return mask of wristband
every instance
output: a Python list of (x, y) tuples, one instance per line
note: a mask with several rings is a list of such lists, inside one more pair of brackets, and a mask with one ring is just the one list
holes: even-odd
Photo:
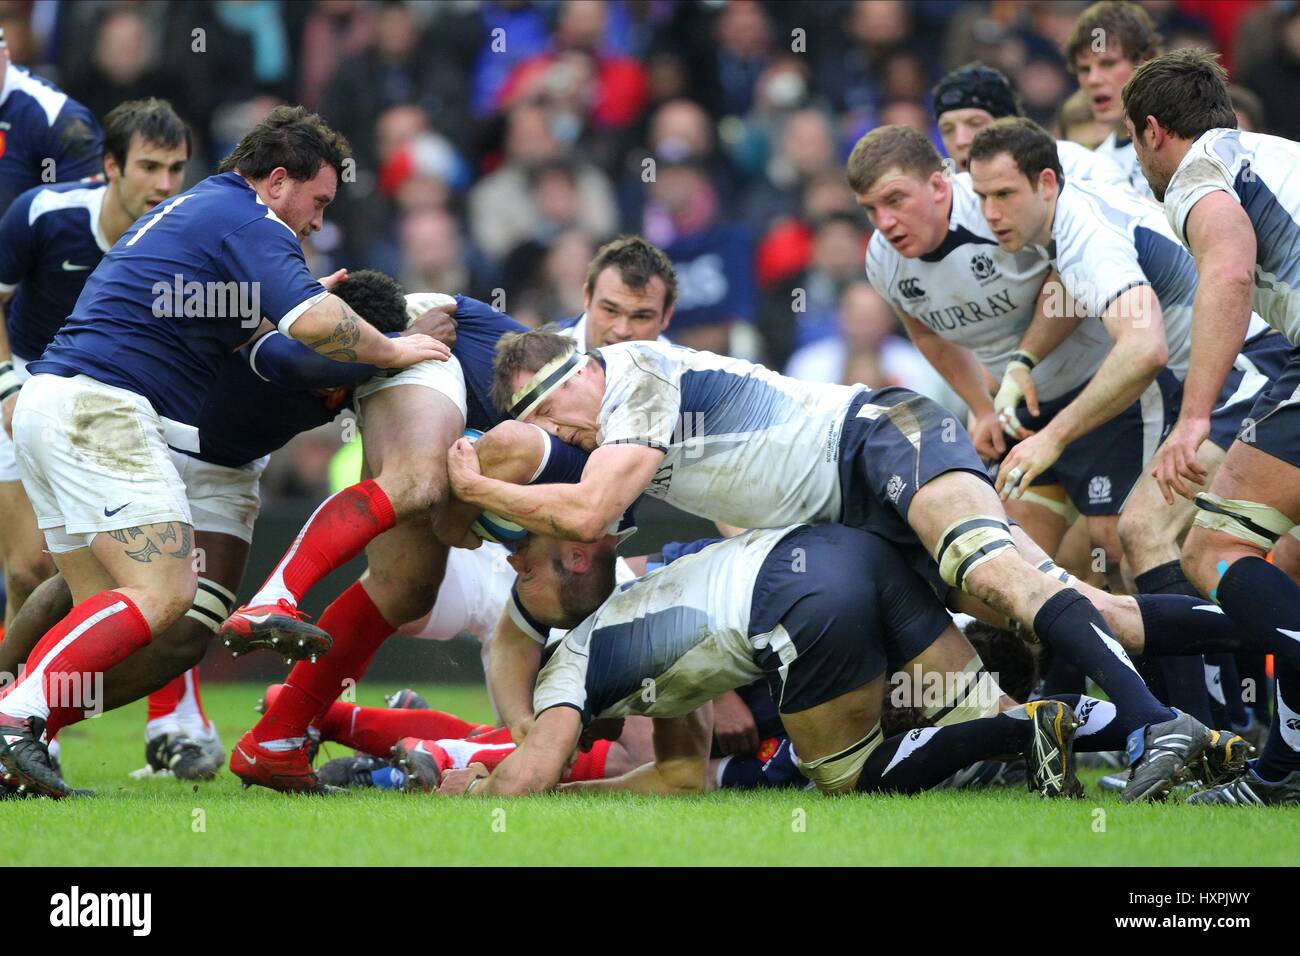
[(473, 778), (463, 791), (464, 795), (468, 795), (472, 793), (474, 788), (478, 783), (487, 778), (480, 775)]
[(21, 388), (23, 383), (18, 374), (13, 368), (11, 362), (0, 363), (0, 402), (17, 393)]
[(1015, 364), (1023, 366), (1026, 370), (1031, 371), (1038, 363), (1038, 359), (1029, 352), (1022, 350), (1017, 350), (1012, 355), (1008, 361), (1008, 365)]

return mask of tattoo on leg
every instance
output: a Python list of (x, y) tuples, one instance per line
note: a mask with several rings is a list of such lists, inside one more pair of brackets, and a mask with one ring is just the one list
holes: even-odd
[[(164, 555), (184, 559), (191, 555), (193, 539), (191, 526), (178, 522), (169, 522), (149, 526), (149, 531), (137, 526), (107, 532), (111, 538), (126, 545), (138, 545), (138, 547), (124, 549), (124, 553), (132, 559), (144, 563), (149, 563), (154, 555)], [(171, 546), (166, 552), (158, 545)], [(143, 543), (138, 542), (143, 537)]]
[(167, 526), (173, 540), (176, 536), (176, 529), (179, 529), (180, 542), (175, 549), (167, 552), (169, 556), (184, 559), (190, 556), (192, 549), (192, 531), (189, 525), (173, 522)]
[(144, 563), (149, 563), (154, 555), (162, 553), (143, 529), (138, 526), (108, 532), (112, 538), (124, 544), (134, 544), (138, 538), (144, 538), (144, 543), (134, 550), (127, 548), (123, 552), (132, 559)]

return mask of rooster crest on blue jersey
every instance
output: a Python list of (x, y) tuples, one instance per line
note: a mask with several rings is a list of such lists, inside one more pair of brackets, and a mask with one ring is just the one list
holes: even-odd
[[(519, 525), (509, 521), (491, 512), (483, 511), (470, 527), (477, 536), (486, 541), (509, 545), (511, 543), (520, 541), (530, 533)], [(463, 435), (473, 443), (483, 436), (483, 432), (477, 429), (467, 428)]]

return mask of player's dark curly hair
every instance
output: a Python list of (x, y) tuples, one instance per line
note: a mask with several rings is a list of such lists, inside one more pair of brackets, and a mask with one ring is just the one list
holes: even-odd
[(324, 165), (332, 166), (342, 182), (345, 162), (351, 158), (351, 149), (343, 135), (329, 127), (320, 117), (301, 106), (282, 105), (275, 108), (266, 118), (247, 134), (218, 167), (220, 173), (236, 171), (251, 180), (262, 180), (278, 167), (285, 167), (291, 179), (302, 182), (313, 179)]
[(403, 332), (408, 324), (404, 289), (396, 280), (386, 274), (372, 270), (357, 270), (349, 273), (346, 280), (336, 285), (331, 291), (340, 298), (359, 315), (382, 333)]
[(997, 677), (1000, 685), (1005, 693), (1018, 702), (1026, 702), (1038, 682), (1038, 669), (1035, 654), (1022, 638), (1010, 631), (977, 620), (967, 624), (964, 631), (965, 636), (982, 660), (986, 669)]

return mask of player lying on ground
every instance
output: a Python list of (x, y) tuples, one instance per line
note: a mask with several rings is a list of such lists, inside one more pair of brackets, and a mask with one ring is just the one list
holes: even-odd
[[(742, 361), (649, 343), (620, 344), (582, 356), (565, 340), (539, 331), (503, 340), (496, 367), (495, 395), (517, 415), (593, 451), (579, 484), (528, 487), (492, 480), (476, 471), (473, 445), (459, 441), (449, 457), (452, 482), (460, 498), (535, 531), (590, 541), (643, 489), (689, 511), (739, 526), (776, 524), (779, 519), (842, 520), (900, 542), (912, 563), (933, 575), (935, 563), (946, 584), (966, 590), (1047, 643), (1058, 645), (1114, 698), (1133, 741), (1135, 794), (1159, 794), (1210, 739), (1210, 732), (1186, 715), (1174, 714), (1154, 699), (1098, 612), (1079, 591), (1027, 561), (1017, 547), (1037, 552), (1025, 537), (1013, 537), (982, 465), (961, 428), (936, 404), (905, 390), (801, 384)], [(1194, 623), (1196, 599), (1148, 595), (1147, 603)], [(1158, 634), (1169, 623), (1148, 615), (1131, 630), (1145, 630), (1145, 651), (1164, 654)], [(681, 422), (690, 422), (690, 437), (683, 438)], [(932, 563), (919, 541), (935, 554)]]
[[(1300, 189), (1294, 174), (1300, 162), (1300, 144), (1282, 138), (1238, 131), (1224, 71), (1204, 50), (1184, 49), (1153, 59), (1138, 68), (1123, 89), (1125, 122), (1143, 171), (1164, 208), (1173, 231), (1196, 259), (1201, 284), (1194, 305), (1192, 354), (1179, 419), (1157, 455), (1154, 471), (1167, 498), (1194, 496), (1198, 512), (1183, 547), (1183, 565), (1192, 582), (1244, 630), (1296, 643), (1300, 634), (1300, 586), (1263, 556), (1294, 527), (1300, 512), (1300, 445), (1295, 395), (1300, 372), (1300, 266), (1295, 239), (1300, 230)], [(1250, 326), (1252, 307), (1293, 346), (1284, 369), (1253, 408), (1207, 491), (1195, 492), (1208, 476), (1197, 456), (1212, 428), (1212, 409)], [(1256, 767), (1239, 780), (1199, 796), (1197, 802), (1259, 805), (1300, 802), (1300, 669), (1281, 654), (1276, 659), (1276, 697), (1271, 733)]]
[[(480, 763), (492, 768), (516, 748), (508, 728), (473, 723), (431, 708), (416, 692), (407, 690), (392, 695), (386, 708), (360, 706), (340, 701), (333, 702), (310, 734), (315, 745), (338, 743), (356, 750), (356, 755), (336, 758), (318, 768), (317, 775), (325, 787), (394, 789), (427, 792), (437, 788), (441, 772)], [(576, 754), (566, 773), (567, 780), (599, 779), (605, 776), (618, 776), (652, 758), (648, 734), (630, 750), (619, 741), (598, 738)], [(273, 704), (283, 685), (271, 685), (258, 709)]]
[[(596, 720), (637, 714), (655, 717), (655, 761), (602, 786), (648, 792), (689, 792), (706, 788), (709, 754), (708, 702), (720, 692), (765, 678), (778, 704), (799, 771), (824, 792), (871, 791), (914, 792), (936, 785), (969, 763), (1007, 753), (1026, 753), (1032, 789), (1048, 797), (1078, 792), (1067, 762), (1077, 723), (1073, 703), (1100, 729), (1089, 737), (1102, 746), (1115, 746), (1122, 736), (1112, 705), (1082, 701), (1041, 701), (996, 713), (1008, 699), (973, 693), (938, 726), (883, 740), (878, 719), (888, 668), (962, 674), (935, 641), (941, 635), (970, 649), (933, 593), (890, 544), (868, 532), (832, 524), (746, 532), (679, 559), (610, 594), (612, 560), (595, 546), (585, 545), (591, 566), (583, 573), (566, 572), (561, 554), (575, 545), (535, 535), (528, 540), (517, 591), (525, 612), (538, 621), (570, 629), (541, 670), (534, 696), (536, 718), (519, 749), (481, 783), (482, 768), (447, 776), (443, 791), (516, 794), (553, 787), (585, 726)], [(972, 674), (971, 685), (988, 686)]]

